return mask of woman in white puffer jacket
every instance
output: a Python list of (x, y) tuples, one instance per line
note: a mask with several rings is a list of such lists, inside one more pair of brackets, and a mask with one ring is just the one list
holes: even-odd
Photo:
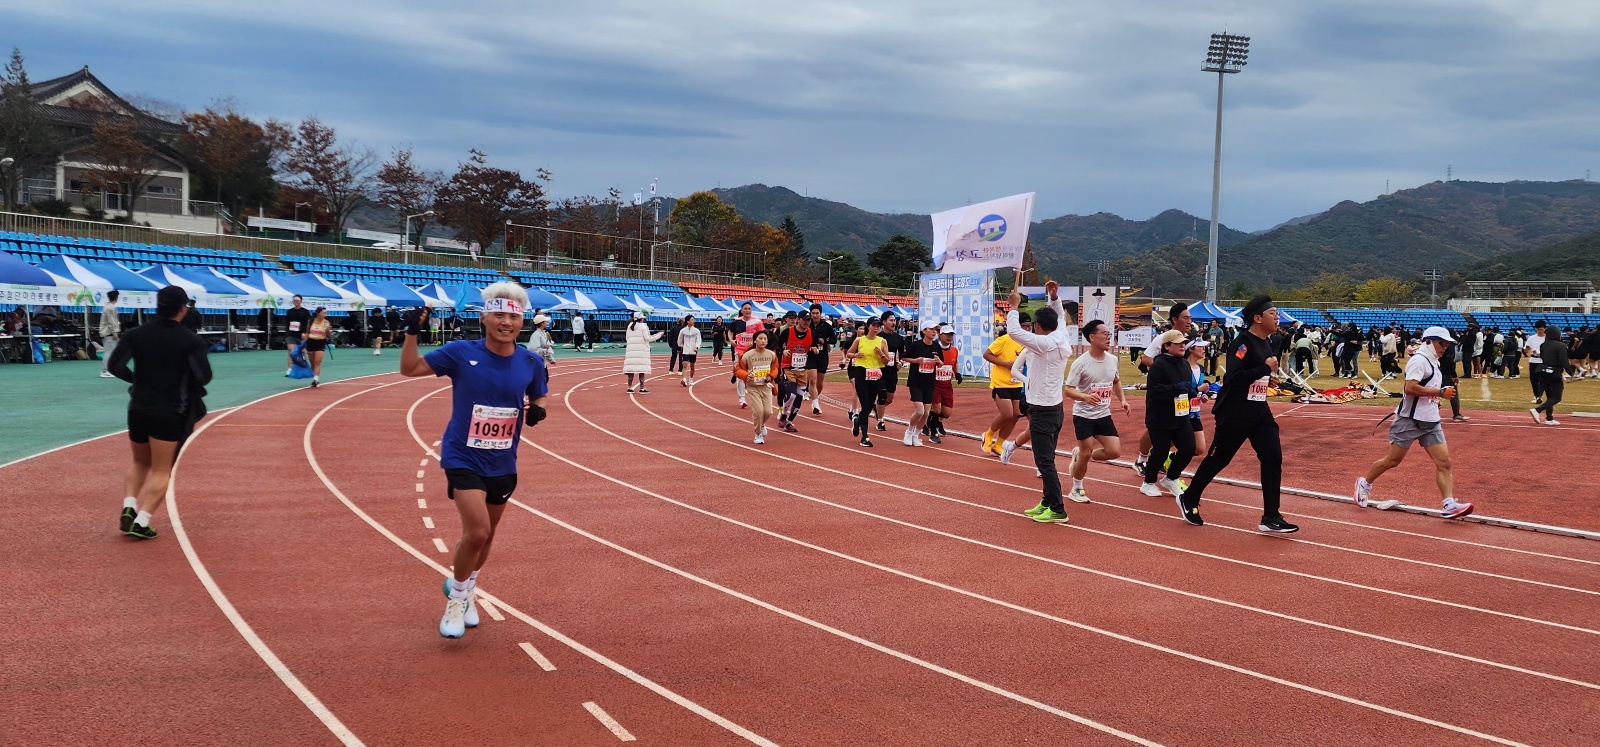
[(645, 379), (651, 371), (650, 350), (650, 343), (661, 339), (664, 333), (658, 332), (651, 334), (645, 320), (645, 314), (636, 311), (625, 332), (625, 352), (623, 370), (628, 380), (628, 390), (630, 394), (635, 392), (634, 377), (638, 375), (637, 392), (641, 394), (650, 393), (645, 386)]

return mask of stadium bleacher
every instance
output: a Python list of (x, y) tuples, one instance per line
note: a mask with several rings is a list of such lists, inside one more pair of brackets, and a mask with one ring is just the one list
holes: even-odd
[(1465, 329), (1468, 325), (1468, 321), (1462, 313), (1448, 310), (1413, 309), (1363, 308), (1361, 309), (1327, 309), (1326, 314), (1339, 324), (1353, 323), (1359, 328), (1364, 330), (1374, 327), (1387, 327), (1393, 324), (1399, 324), (1408, 329), (1418, 329), (1436, 325), (1454, 329)]
[(1470, 315), (1480, 326), (1495, 327), (1504, 330), (1519, 328), (1523, 330), (1532, 330), (1536, 322), (1542, 320), (1566, 329), (1581, 328), (1600, 325), (1600, 314), (1584, 314), (1560, 312), (1474, 312)]
[(178, 266), (213, 267), (230, 277), (244, 277), (258, 270), (279, 271), (280, 267), (259, 253), (112, 241), (100, 239), (28, 234), (15, 232), (0, 232), (0, 248), (25, 261), (36, 264), (52, 256), (60, 255), (82, 260), (117, 261), (136, 269), (155, 264), (166, 264)]

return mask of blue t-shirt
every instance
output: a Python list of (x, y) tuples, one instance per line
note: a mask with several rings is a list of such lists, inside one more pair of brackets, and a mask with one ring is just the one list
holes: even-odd
[(548, 374), (542, 357), (521, 347), (505, 358), (490, 352), (483, 340), (457, 340), (425, 355), (424, 359), (436, 375), (452, 377), (452, 415), (441, 441), (441, 466), (445, 469), (465, 469), (486, 477), (515, 474), (518, 441), (523, 422), (523, 401), (547, 395)]

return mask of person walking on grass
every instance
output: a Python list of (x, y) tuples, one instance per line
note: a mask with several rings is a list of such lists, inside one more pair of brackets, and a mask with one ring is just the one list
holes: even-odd
[(315, 388), (320, 386), (320, 375), (322, 368), (322, 364), (332, 330), (332, 326), (325, 307), (318, 307), (309, 323), (306, 333), (305, 356), (312, 370), (311, 387)]
[(734, 375), (745, 387), (745, 397), (752, 411), (752, 422), (754, 429), (753, 444), (764, 444), (768, 421), (772, 415), (778, 369), (778, 355), (769, 348), (770, 334), (763, 329), (752, 334), (750, 349), (736, 359)]
[[(992, 399), (996, 408), (996, 414), (983, 436), (983, 449), (985, 453), (999, 456), (1004, 443), (1011, 438), (1012, 432), (1020, 419), (1023, 390), (1022, 381), (1017, 375), (1015, 368), (1018, 356), (1024, 351), (1023, 347), (1004, 333), (994, 340), (983, 354), (983, 359), (991, 365), (990, 387)], [(1032, 332), (1032, 317), (1025, 312), (1019, 312), (1019, 325), (1025, 330)]]
[(1551, 326), (1544, 331), (1543, 341), (1538, 348), (1538, 363), (1530, 363), (1532, 377), (1539, 380), (1544, 396), (1543, 403), (1529, 411), (1535, 422), (1550, 426), (1560, 425), (1554, 414), (1555, 407), (1563, 400), (1565, 378), (1573, 369), (1569, 359), (1569, 350), (1559, 327)]
[[(1088, 350), (1074, 361), (1064, 379), (1065, 395), (1072, 400), (1072, 422), (1076, 445), (1071, 452), (1069, 470), (1073, 483), (1067, 497), (1077, 503), (1089, 503), (1090, 499), (1083, 485), (1090, 461), (1108, 462), (1120, 456), (1120, 436), (1112, 416), (1113, 403), (1126, 415), (1132, 411), (1123, 391), (1117, 355), (1113, 349), (1113, 332), (1102, 320), (1095, 319), (1082, 326), (1082, 337), (1088, 344)], [(1033, 417), (1033, 409), (1030, 405), (1030, 421)]]
[[(627, 393), (647, 394), (651, 392), (645, 387), (646, 379), (651, 372), (650, 344), (663, 338), (663, 332), (650, 333), (644, 312), (635, 312), (625, 331), (625, 350), (623, 370), (627, 378), (628, 385)], [(634, 383), (634, 375), (638, 376), (637, 390)]]
[(1181, 517), (1191, 525), (1200, 526), (1204, 523), (1198, 510), (1204, 492), (1211, 482), (1231, 461), (1246, 440), (1250, 442), (1259, 459), (1263, 497), (1263, 513), (1257, 529), (1264, 532), (1289, 533), (1298, 531), (1298, 527), (1286, 521), (1280, 513), (1280, 493), (1282, 469), (1282, 451), (1278, 426), (1266, 398), (1273, 376), (1279, 369), (1279, 359), (1267, 340), (1279, 327), (1279, 315), (1271, 298), (1262, 294), (1252, 299), (1239, 313), (1250, 327), (1230, 344), (1226, 371), (1214, 409), (1216, 425), (1211, 444), (1190, 485), (1177, 499)]
[(102, 348), (101, 353), (103, 366), (100, 374), (100, 378), (116, 378), (109, 370), (109, 361), (121, 332), (119, 312), (116, 303), (120, 295), (118, 290), (109, 290), (106, 295), (106, 302), (103, 306), (99, 320), (99, 335), (101, 339)]
[(1412, 443), (1420, 443), (1434, 463), (1437, 484), (1442, 500), (1441, 517), (1447, 519), (1462, 518), (1472, 513), (1474, 504), (1459, 502), (1453, 496), (1452, 464), (1443, 429), (1439, 399), (1453, 396), (1456, 386), (1444, 376), (1443, 358), (1456, 341), (1447, 329), (1436, 326), (1425, 329), (1418, 351), (1407, 361), (1402, 401), (1392, 414), (1394, 419), (1389, 431), (1389, 446), (1386, 454), (1371, 465), (1366, 474), (1355, 479), (1354, 502), (1359, 507), (1390, 508), (1399, 501), (1372, 502), (1370, 494), (1373, 485), (1382, 475), (1402, 463)]
[(695, 325), (695, 319), (693, 315), (686, 315), (682, 321), (683, 325), (678, 332), (677, 339), (681, 369), (683, 373), (681, 381), (683, 386), (693, 386), (698, 353), (702, 343), (702, 333)]
[[(1155, 347), (1159, 351), (1150, 368), (1144, 417), (1153, 454), (1162, 456), (1163, 460), (1148, 459), (1143, 474), (1140, 492), (1146, 496), (1159, 497), (1163, 489), (1175, 497), (1181, 497), (1183, 490), (1177, 482), (1195, 455), (1194, 433), (1190, 421), (1191, 402), (1199, 396), (1194, 387), (1192, 371), (1184, 355), (1187, 340), (1182, 332), (1171, 330), (1162, 334), (1156, 341)], [(1176, 451), (1171, 457), (1164, 477), (1158, 477), (1169, 450), (1174, 447)]]
[(128, 332), (107, 358), (107, 367), (114, 377), (129, 382), (128, 433), (134, 459), (125, 476), (125, 496), (119, 524), (120, 532), (139, 539), (154, 539), (158, 534), (150, 525), (152, 515), (164, 502), (174, 462), (183, 445), (206, 410), (203, 400), (212, 377), (205, 341), (180, 323), (187, 311), (187, 293), (179, 286), (168, 286), (157, 292), (156, 319)]
[(424, 355), (419, 354), (417, 338), (428, 317), (427, 309), (413, 310), (405, 317), (400, 373), (407, 377), (444, 376), (451, 377), (451, 416), (440, 442), (439, 464), (446, 474), (447, 496), (455, 502), (463, 533), (454, 548), (452, 574), (442, 583), (447, 602), (438, 630), (445, 638), (458, 638), (480, 622), (475, 601), (476, 582), (485, 564), (507, 504), (518, 486), (517, 453), (523, 427), (534, 427), (546, 417), (545, 404), (548, 392), (548, 372), (541, 356), (517, 345), (528, 304), (526, 291), (517, 283), (498, 282), (483, 289), (482, 340), (454, 340)]
[(1064, 314), (1056, 282), (1046, 283), (1047, 306), (1034, 312), (1033, 333), (1021, 327), (1019, 310), (1024, 298), (1014, 287), (1011, 293), (1006, 321), (1006, 334), (1028, 351), (1030, 363), (1030, 383), (1025, 392), (1029, 406), (1029, 425), (1035, 463), (1042, 482), (1042, 497), (1038, 505), (1022, 512), (1036, 522), (1065, 523), (1069, 519), (1064, 506), (1060, 480), (1055, 463), (1055, 451), (1063, 421), (1063, 380), (1071, 350), (1065, 328), (1061, 323)]

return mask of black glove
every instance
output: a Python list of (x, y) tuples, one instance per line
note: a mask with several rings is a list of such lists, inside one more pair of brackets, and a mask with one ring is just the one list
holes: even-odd
[(427, 311), (424, 307), (423, 309), (412, 309), (407, 311), (403, 317), (404, 329), (405, 334), (410, 335), (419, 335), (423, 325), (426, 321), (427, 317)]
[(957, 384), (961, 384), (964, 382), (963, 375), (957, 371), (953, 373), (954, 380)]
[(529, 403), (525, 413), (525, 418), (524, 422), (526, 427), (533, 427), (546, 418), (547, 414), (545, 407)]

